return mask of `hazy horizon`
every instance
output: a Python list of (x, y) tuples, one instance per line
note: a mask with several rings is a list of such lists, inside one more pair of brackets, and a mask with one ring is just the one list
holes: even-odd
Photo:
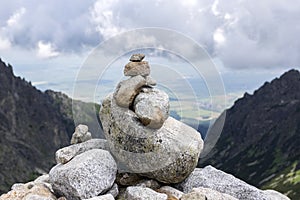
[[(73, 86), (80, 69), (92, 50), (112, 37), (136, 29), (155, 27), (174, 31), (184, 35), (199, 44), (208, 54), (214, 62), (216, 68), (224, 82), (226, 94), (236, 93), (240, 94), (246, 92), (251, 93), (265, 82), (271, 80), (292, 68), (300, 70), (300, 46), (298, 38), (300, 31), (298, 24), (300, 6), (294, 5), (300, 2), (293, 2), (264, 0), (254, 4), (246, 0), (212, 1), (205, 0), (201, 1), (191, 0), (183, 1), (121, 1), (117, 0), (109, 1), (104, 0), (70, 1), (63, 2), (56, 0), (47, 3), (34, 0), (24, 1), (13, 0), (8, 2), (2, 1), (0, 5), (0, 56), (2, 60), (12, 65), (17, 76), (23, 77), (41, 90), (51, 89), (65, 93), (69, 96), (73, 97)], [(146, 59), (152, 64), (171, 65), (175, 69), (180, 61), (163, 62), (164, 55), (146, 54)], [(119, 76), (115, 76), (115, 74), (121, 75), (123, 66), (129, 61), (123, 57), (115, 61), (119, 66), (119, 71), (111, 74), (111, 81), (118, 81)], [(136, 40), (145, 43), (152, 43), (151, 38), (145, 38), (141, 37)], [(183, 48), (187, 48), (182, 44), (178, 44)], [(91, 98), (85, 101), (93, 101)], [(189, 80), (187, 76), (183, 79)]]

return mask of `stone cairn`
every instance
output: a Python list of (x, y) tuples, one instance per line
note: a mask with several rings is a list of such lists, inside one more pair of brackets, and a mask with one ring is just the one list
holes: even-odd
[(57, 165), (52, 168), (49, 173), (41, 176), (31, 182), (14, 184), (11, 191), (0, 196), (0, 200), (112, 200), (116, 199), (123, 200), (192, 200), (235, 200), (239, 199), (248, 200), (271, 200), (275, 199), (284, 200), (290, 200), (285, 196), (273, 190), (262, 191), (232, 176), (210, 166), (201, 169), (196, 167), (200, 153), (203, 147), (203, 142), (199, 132), (169, 116), (169, 100), (167, 94), (152, 87), (157, 84), (150, 76), (150, 68), (147, 61), (142, 61), (145, 56), (141, 54), (134, 54), (124, 69), (124, 75), (130, 78), (119, 83), (114, 93), (103, 100), (100, 112), (100, 116), (106, 139), (93, 139), (86, 125), (77, 125), (71, 140), (71, 145), (58, 150), (55, 156)]
[(135, 54), (131, 56), (130, 61), (124, 68), (124, 75), (130, 77), (119, 83), (113, 94), (104, 99), (100, 111), (100, 117), (103, 127), (104, 133), (109, 145), (111, 153), (115, 158), (122, 170), (152, 178), (164, 183), (177, 183), (183, 180), (193, 171), (197, 164), (200, 153), (203, 147), (203, 142), (199, 132), (169, 116), (169, 99), (167, 94), (159, 89), (155, 89), (156, 81), (150, 77), (150, 67), (148, 62), (142, 60), (146, 57), (142, 54)]

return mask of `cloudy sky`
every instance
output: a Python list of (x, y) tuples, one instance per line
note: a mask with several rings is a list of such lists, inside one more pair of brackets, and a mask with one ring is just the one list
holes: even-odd
[(16, 74), (30, 80), (40, 88), (46, 87), (63, 91), (71, 95), (70, 85), (76, 76), (79, 68), (91, 50), (100, 43), (114, 36), (136, 28), (157, 27), (173, 30), (183, 34), (199, 43), (217, 63), (220, 73), (242, 74), (240, 78), (258, 79), (257, 84), (261, 84), (262, 79), (270, 79), (291, 68), (299, 68), (300, 64), (300, 1), (274, 0), (262, 0), (258, 1), (244, 0), (154, 0), (150, 1), (142, 0), (54, 0), (50, 1), (32, 0), (12, 0), (0, 2), (0, 56), (3, 60), (12, 64)]

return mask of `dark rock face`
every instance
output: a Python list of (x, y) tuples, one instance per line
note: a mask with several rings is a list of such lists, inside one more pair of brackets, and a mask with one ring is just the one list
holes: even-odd
[[(0, 59), (0, 170), (0, 193), (6, 192), (14, 182), (25, 182), (36, 177), (40, 173), (44, 171), (48, 171), (55, 162), (54, 155), (55, 151), (60, 148), (69, 144), (70, 139), (75, 127), (72, 116), (72, 100), (63, 94), (50, 91), (44, 93), (38, 90), (34, 87), (30, 83), (19, 77), (15, 77), (11, 66), (4, 63)], [(88, 116), (92, 113), (84, 111), (84, 115)], [(90, 124), (86, 123), (91, 127), (91, 131), (95, 131)], [(82, 103), (87, 107), (86, 103)]]
[[(226, 172), (231, 173), (249, 183), (262, 188), (272, 188), (284, 193), (290, 191), (289, 196), (298, 199), (300, 198), (300, 159), (300, 73), (296, 70), (291, 70), (269, 83), (265, 83), (262, 87), (255, 91), (253, 95), (245, 94), (244, 97), (236, 101), (233, 107), (227, 110), (225, 124), (221, 135), (215, 147), (207, 157), (200, 159), (200, 166), (212, 165)], [(288, 175), (291, 171), (295, 179), (288, 181)], [(281, 173), (283, 175), (280, 179)]]

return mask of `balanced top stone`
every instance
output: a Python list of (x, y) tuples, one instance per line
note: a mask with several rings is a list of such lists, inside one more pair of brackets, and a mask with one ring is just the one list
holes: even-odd
[(145, 56), (144, 54), (134, 54), (130, 57), (130, 61), (135, 62), (139, 62), (143, 60)]

